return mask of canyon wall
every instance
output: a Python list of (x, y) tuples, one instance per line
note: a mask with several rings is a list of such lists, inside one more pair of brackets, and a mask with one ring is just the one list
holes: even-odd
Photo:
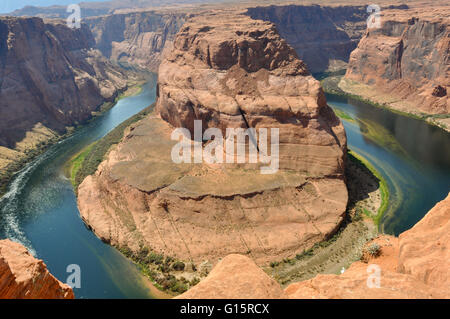
[(91, 117), (91, 113), (106, 101), (113, 101), (120, 91), (127, 86), (127, 77), (122, 71), (115, 67), (98, 52), (92, 48), (95, 42), (87, 26), (83, 24), (80, 29), (70, 29), (62, 22), (45, 22), (39, 18), (16, 18), (6, 17), (0, 19), (0, 129), (0, 146), (15, 149), (16, 143), (23, 140), (37, 126), (43, 126), (48, 129), (60, 133), (68, 126), (85, 121)]
[(450, 112), (450, 101), (447, 93), (450, 87), (450, 31), (449, 24), (450, 8), (446, 6), (435, 6), (427, 9), (395, 10), (388, 10), (382, 11), (381, 20), (382, 24), (381, 28), (369, 29), (351, 56), (348, 69), (344, 79), (340, 84), (341, 89), (370, 99), (374, 101), (405, 112), (438, 114)]
[[(450, 298), (450, 271), (448, 265), (448, 261), (450, 257), (450, 193), (447, 198), (438, 204), (420, 221), (411, 229), (403, 233), (397, 238), (383, 235), (370, 242), (367, 246), (377, 243), (380, 248), (378, 255), (373, 257), (369, 255), (354, 264), (342, 274), (338, 275), (324, 274), (318, 275), (313, 279), (289, 285), (284, 291), (267, 275), (260, 269), (247, 257), (238, 255), (230, 255), (221, 260), (218, 264), (205, 279), (185, 293), (177, 297), (183, 299), (223, 298), (227, 299), (242, 298), (254, 299), (277, 298), (305, 299), (316, 298), (359, 299), (363, 298), (376, 299), (396, 299), (411, 298), (415, 299), (440, 298)], [(368, 288), (369, 275), (374, 274), (373, 269), (368, 271), (370, 265), (380, 266), (380, 276), (379, 287)], [(369, 280), (372, 284), (376, 282)]]
[(46, 266), (42, 260), (38, 260), (31, 256), (25, 247), (9, 240), (0, 240), (0, 299), (73, 299), (74, 295), (72, 289), (67, 285), (62, 283), (49, 273)]
[(184, 21), (185, 13), (160, 13), (153, 11), (147, 12), (137, 12), (122, 14), (117, 14), (87, 19), (84, 20), (89, 26), (93, 33), (95, 38), (97, 48), (108, 58), (125, 66), (129, 65), (152, 71), (157, 72), (163, 50), (166, 46), (170, 48), (174, 38)]
[(313, 73), (329, 70), (331, 71), (345, 68), (351, 52), (355, 49), (366, 28), (366, 20), (368, 16), (366, 5), (352, 6), (341, 6), (331, 7), (315, 5), (304, 6), (298, 5), (290, 5), (288, 6), (273, 6), (249, 8), (247, 14), (255, 19), (260, 19), (274, 23), (282, 36), (295, 50)]
[[(110, 0), (112, 1), (84, 2), (79, 3), (82, 14), (82, 18), (119, 13), (124, 10), (126, 11), (131, 10), (145, 10), (145, 8), (155, 8), (167, 6), (171, 6), (173, 9), (184, 5), (197, 4), (213, 2), (226, 2), (226, 0), (215, 1), (205, 0)], [(67, 12), (67, 6), (63, 5), (41, 6), (36, 6), (28, 5), (21, 9), (17, 9), (7, 15), (14, 16), (34, 16), (44, 18), (66, 18), (71, 14)]]
[[(191, 18), (177, 34), (172, 51), (167, 54), (159, 69), (157, 112), (128, 128), (122, 141), (112, 149), (95, 174), (87, 177), (78, 189), (78, 203), (82, 218), (101, 239), (119, 247), (127, 247), (136, 252), (145, 247), (152, 251), (196, 264), (213, 263), (230, 253), (244, 253), (260, 264), (294, 255), (331, 235), (339, 227), (345, 213), (348, 195), (344, 179), (346, 136), (343, 126), (328, 106), (319, 82), (312, 77), (293, 49), (280, 37), (272, 23), (252, 19), (240, 13), (213, 12)], [(273, 174), (260, 174), (261, 164), (240, 163), (234, 164), (204, 162), (196, 164), (174, 162), (171, 153), (176, 142), (170, 138), (175, 127), (184, 127), (192, 131), (194, 119), (201, 121), (203, 129), (215, 127), (223, 131), (227, 128), (279, 128), (279, 171)]]

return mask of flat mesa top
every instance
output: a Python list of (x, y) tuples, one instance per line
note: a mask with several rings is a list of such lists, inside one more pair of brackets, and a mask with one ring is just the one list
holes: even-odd
[(267, 175), (260, 174), (259, 167), (239, 166), (235, 164), (212, 165), (204, 164), (174, 164), (170, 158), (172, 148), (177, 142), (170, 139), (171, 126), (159, 118), (151, 117), (142, 120), (135, 125), (135, 127), (119, 146), (116, 154), (121, 154), (119, 160), (112, 163), (110, 173), (113, 178), (146, 192), (152, 192), (160, 189), (167, 188), (178, 193), (182, 196), (191, 197), (199, 197), (207, 195), (218, 196), (232, 196), (238, 194), (248, 194), (286, 187), (298, 187), (306, 182), (306, 176), (298, 172), (282, 170), (275, 174)]

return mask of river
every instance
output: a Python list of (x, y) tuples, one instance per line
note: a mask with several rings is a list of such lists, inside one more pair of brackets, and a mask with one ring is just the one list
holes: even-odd
[(389, 205), (381, 222), (381, 232), (397, 235), (413, 226), (438, 202), (444, 199), (450, 191), (450, 134), (421, 120), (403, 116), (385, 109), (380, 109), (355, 100), (327, 94), (328, 104), (334, 109), (345, 114), (342, 118), (347, 135), (349, 148), (367, 159), (381, 174), (387, 182), (390, 194)]
[(52, 274), (64, 283), (70, 274), (66, 271), (68, 265), (75, 264), (79, 265), (81, 270), (81, 288), (75, 288), (74, 292), (77, 298), (152, 298), (148, 281), (140, 272), (135, 265), (113, 248), (99, 240), (84, 224), (80, 218), (75, 195), (70, 182), (64, 175), (63, 168), (68, 160), (86, 146), (101, 138), (125, 120), (152, 104), (155, 100), (155, 76), (153, 76), (138, 95), (121, 99), (114, 107), (79, 130), (72, 136), (53, 146), (46, 152), (24, 168), (13, 180), (6, 195), (0, 201), (0, 238), (10, 238), (23, 244), (38, 258), (43, 259)]
[[(120, 100), (112, 109), (79, 130), (74, 135), (52, 147), (18, 173), (11, 184), (7, 193), (0, 201), (0, 238), (10, 238), (22, 243), (37, 257), (44, 260), (50, 271), (64, 283), (69, 274), (66, 270), (68, 265), (77, 264), (81, 269), (81, 288), (73, 289), (77, 298), (152, 298), (149, 282), (144, 278), (136, 267), (113, 248), (101, 242), (92, 232), (88, 230), (80, 219), (75, 196), (70, 182), (63, 174), (64, 164), (83, 148), (102, 137), (123, 121), (150, 105), (155, 99), (155, 77), (144, 86), (141, 94)], [(374, 165), (387, 180), (391, 193), (390, 204), (382, 223), (382, 228), (386, 233), (396, 234), (411, 227), (435, 204), (446, 196), (450, 188), (450, 135), (442, 130), (420, 121), (340, 97), (328, 95), (329, 104), (336, 110), (345, 113), (344, 125), (347, 131), (349, 148), (363, 156)]]

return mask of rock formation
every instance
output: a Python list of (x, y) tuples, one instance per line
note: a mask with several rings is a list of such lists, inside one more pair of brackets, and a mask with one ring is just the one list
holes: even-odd
[(0, 240), (0, 299), (73, 299), (74, 295), (72, 289), (67, 285), (62, 283), (49, 273), (46, 266), (42, 260), (38, 260), (31, 256), (25, 247), (9, 240)]
[(229, 255), (219, 262), (205, 279), (187, 292), (177, 298), (184, 299), (198, 299), (202, 298), (213, 299), (270, 299), (287, 298), (278, 283), (269, 277), (250, 258), (240, 255), (235, 254)]
[(392, 108), (413, 113), (428, 113), (433, 114), (450, 112), (450, 101), (447, 94), (450, 83), (450, 66), (449, 59), (450, 45), (449, 34), (450, 10), (448, 6), (404, 10), (386, 10), (382, 11), (381, 19), (382, 27), (368, 30), (356, 49), (351, 55), (348, 69), (345, 77), (339, 86), (345, 91), (366, 97), (380, 103), (385, 103)]
[[(318, 275), (313, 279), (289, 285), (282, 294), (276, 286), (270, 285), (271, 281), (270, 277), (257, 271), (251, 260), (243, 256), (227, 256), (211, 271), (210, 275), (195, 287), (178, 297), (179, 298), (281, 298), (301, 299), (318, 298), (368, 298), (372, 299), (423, 298), (450, 298), (450, 273), (448, 265), (450, 251), (449, 247), (450, 221), (450, 193), (447, 198), (438, 204), (419, 222), (411, 229), (401, 234), (399, 238), (382, 235), (369, 244), (377, 243), (380, 248), (379, 254), (373, 257), (365, 256), (365, 260), (356, 262), (341, 275)], [(376, 265), (380, 267), (380, 287), (369, 288), (367, 283), (370, 275), (374, 273), (368, 265)], [(241, 288), (243, 284), (248, 286), (248, 294), (242, 294)], [(249, 281), (249, 273), (257, 274), (253, 278), (259, 282)], [(266, 289), (264, 294), (262, 287), (271, 287)], [(250, 293), (255, 290), (255, 294)]]
[[(231, 253), (248, 254), (259, 264), (293, 255), (326, 238), (335, 231), (343, 219), (347, 202), (347, 192), (343, 175), (346, 146), (346, 136), (342, 125), (328, 106), (319, 84), (309, 73), (294, 51), (278, 34), (273, 24), (236, 13), (217, 12), (194, 17), (183, 26), (174, 42), (174, 47), (160, 66), (158, 85), (157, 115), (147, 118), (129, 128), (122, 142), (110, 152), (95, 174), (86, 178), (78, 189), (78, 203), (82, 217), (98, 236), (116, 246), (126, 245), (135, 251), (145, 246), (152, 250), (186, 261), (215, 263), (219, 259)], [(177, 164), (172, 161), (171, 151), (176, 142), (170, 139), (175, 127), (193, 128), (193, 120), (201, 120), (204, 128), (279, 128), (279, 172), (269, 175), (260, 174), (259, 165), (246, 163), (240, 164)]]
[(312, 72), (332, 71), (345, 68), (351, 53), (356, 47), (363, 35), (366, 28), (366, 20), (368, 16), (366, 5), (348, 6), (291, 5), (285, 6), (272, 6), (249, 8), (247, 14), (253, 18), (269, 21), (275, 24), (281, 35), (296, 51)]
[(66, 127), (89, 119), (92, 113), (105, 101), (111, 101), (117, 96), (118, 91), (127, 87), (126, 76), (122, 71), (112, 66), (98, 51), (92, 49), (94, 42), (92, 34), (84, 23), (81, 28), (72, 30), (61, 22), (45, 22), (39, 18), (19, 18), (5, 17), (0, 19), (0, 61), (1, 65), (0, 86), (0, 145), (15, 149), (16, 143), (23, 140), (37, 125), (61, 133)]
[(91, 29), (94, 35), (96, 43), (96, 47), (107, 57), (124, 65), (130, 65), (139, 67), (143, 69), (157, 72), (163, 50), (166, 47), (170, 48), (175, 35), (178, 31), (184, 22), (185, 13), (160, 13), (153, 11), (148, 12), (135, 12), (111, 15), (86, 19), (85, 21)]

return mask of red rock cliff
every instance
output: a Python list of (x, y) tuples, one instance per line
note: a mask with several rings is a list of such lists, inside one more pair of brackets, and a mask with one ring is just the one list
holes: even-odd
[(12, 242), (8, 240), (0, 240), (0, 299), (73, 299), (74, 295), (72, 289), (67, 285), (62, 283), (50, 274), (42, 260), (38, 260), (31, 256), (25, 247), (17, 243)]
[[(399, 238), (388, 236), (381, 236), (374, 240), (381, 247), (379, 256), (356, 262), (341, 275), (318, 275), (313, 279), (289, 285), (282, 293), (278, 286), (272, 284), (271, 279), (259, 269), (247, 258), (243, 256), (228, 256), (220, 262), (207, 278), (178, 298), (280, 298), (304, 299), (315, 298), (360, 298), (381, 299), (414, 298), (450, 298), (450, 274), (448, 263), (450, 256), (450, 193), (447, 198), (438, 204), (419, 222), (411, 229), (401, 234)], [(367, 284), (369, 274), (367, 269), (370, 264), (380, 266), (380, 286), (369, 288)], [(244, 295), (242, 291), (244, 283), (247, 288)], [(248, 272), (254, 273), (252, 277)]]
[(103, 102), (113, 100), (121, 89), (126, 87), (126, 76), (102, 57), (98, 51), (92, 50), (94, 41), (88, 27), (83, 24), (81, 29), (70, 30), (64, 23), (46, 22), (39, 18), (22, 18), (2, 17), (0, 21), (0, 64), (1, 68), (0, 81), (0, 146), (15, 148), (15, 143), (22, 140), (38, 123), (50, 129), (63, 132), (65, 127), (84, 121), (91, 117), (91, 112), (96, 110)]
[[(78, 203), (82, 217), (98, 236), (115, 245), (127, 245), (135, 251), (144, 246), (185, 261), (190, 260), (198, 264), (207, 260), (212, 263), (231, 253), (249, 254), (258, 264), (293, 255), (325, 238), (339, 227), (345, 213), (348, 195), (343, 175), (346, 146), (346, 136), (342, 125), (327, 104), (319, 83), (310, 74), (293, 49), (278, 34), (273, 24), (251, 18), (239, 13), (214, 12), (192, 18), (180, 30), (174, 42), (174, 47), (161, 64), (159, 73), (157, 111), (162, 118), (153, 115), (130, 127), (121, 143), (111, 151), (96, 173), (86, 178), (79, 188)], [(274, 175), (261, 175), (259, 168), (249, 164), (175, 164), (171, 158), (171, 148), (176, 142), (170, 139), (171, 132), (177, 127), (192, 128), (194, 119), (203, 120), (203, 127), (280, 128), (280, 170)]]
[(450, 101), (447, 93), (450, 88), (450, 66), (449, 61), (450, 43), (449, 36), (450, 10), (448, 6), (430, 8), (415, 10), (388, 10), (382, 11), (381, 19), (382, 27), (368, 30), (356, 49), (351, 55), (348, 69), (344, 81), (340, 83), (341, 88), (355, 94), (362, 95), (375, 101), (385, 103), (389, 106), (403, 111), (417, 113), (450, 113)]

